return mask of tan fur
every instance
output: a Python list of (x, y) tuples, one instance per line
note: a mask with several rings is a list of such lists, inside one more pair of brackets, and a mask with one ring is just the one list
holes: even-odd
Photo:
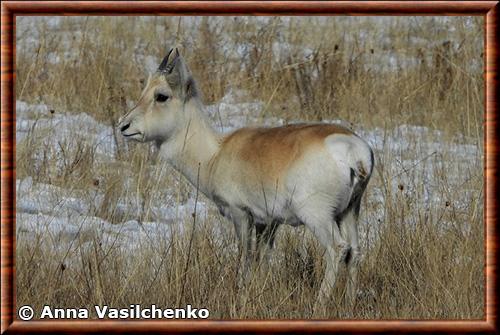
[(337, 134), (354, 135), (351, 131), (339, 125), (325, 124), (296, 124), (282, 127), (266, 128), (242, 128), (232, 133), (223, 139), (220, 150), (219, 155), (232, 155), (236, 154), (250, 169), (254, 169), (265, 181), (270, 182), (283, 179), (282, 175), (287, 172), (290, 166), (295, 162), (301, 159), (305, 152), (312, 149), (313, 146), (324, 146), (324, 139), (330, 135)]

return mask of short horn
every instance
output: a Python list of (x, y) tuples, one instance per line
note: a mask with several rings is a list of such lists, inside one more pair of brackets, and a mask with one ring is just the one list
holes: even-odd
[(173, 67), (174, 67), (179, 56), (180, 55), (178, 50), (179, 49), (175, 48), (175, 55), (170, 63), (170, 64), (167, 65), (163, 71), (168, 74), (170, 74), (172, 71)]
[(160, 72), (166, 72), (166, 68), (168, 63), (168, 60), (170, 55), (174, 49), (172, 48), (164, 58), (160, 64), (158, 70)]

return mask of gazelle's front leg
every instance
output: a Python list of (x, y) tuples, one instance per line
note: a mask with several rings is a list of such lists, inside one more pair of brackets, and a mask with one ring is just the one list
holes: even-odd
[(239, 242), (240, 259), (238, 273), (238, 286), (241, 288), (247, 282), (249, 278), (250, 256), (251, 244), (252, 218), (249, 214), (242, 210), (238, 208), (231, 208), (231, 216)]
[(256, 245), (255, 258), (259, 264), (263, 264), (267, 267), (270, 260), (270, 253), (274, 246), (274, 241), (276, 233), (277, 228), (279, 224), (277, 221), (273, 220), (273, 221), (266, 225), (265, 223), (261, 224), (255, 224), (256, 236)]

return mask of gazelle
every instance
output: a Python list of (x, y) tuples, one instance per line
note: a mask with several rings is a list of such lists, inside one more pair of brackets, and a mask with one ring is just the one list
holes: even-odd
[(232, 221), (239, 239), (241, 255), (240, 278), (246, 279), (249, 266), (252, 228), (255, 226), (257, 245), (272, 249), (277, 226), (283, 223), (295, 226), (305, 224), (326, 250), (326, 270), (316, 304), (324, 302), (330, 295), (335, 283), (339, 265), (346, 263), (349, 277), (347, 293), (352, 303), (355, 298), (355, 292), (360, 254), (357, 223), (360, 210), (360, 203), (374, 166), (373, 152), (367, 143), (348, 129), (333, 124), (299, 124), (273, 128), (243, 128), (226, 135), (219, 134), (212, 127), (203, 109), (196, 83), (183, 59), (176, 48), (170, 51), (161, 63), (157, 71), (148, 81), (135, 107), (119, 120), (120, 132), (127, 138), (142, 142), (154, 142), (159, 149), (159, 154), (218, 206), (221, 214)]

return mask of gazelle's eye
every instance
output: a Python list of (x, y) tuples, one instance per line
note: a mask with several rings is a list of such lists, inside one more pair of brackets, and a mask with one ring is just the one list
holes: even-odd
[(158, 92), (155, 96), (155, 101), (159, 102), (163, 102), (167, 101), (169, 97), (166, 95), (159, 93)]

